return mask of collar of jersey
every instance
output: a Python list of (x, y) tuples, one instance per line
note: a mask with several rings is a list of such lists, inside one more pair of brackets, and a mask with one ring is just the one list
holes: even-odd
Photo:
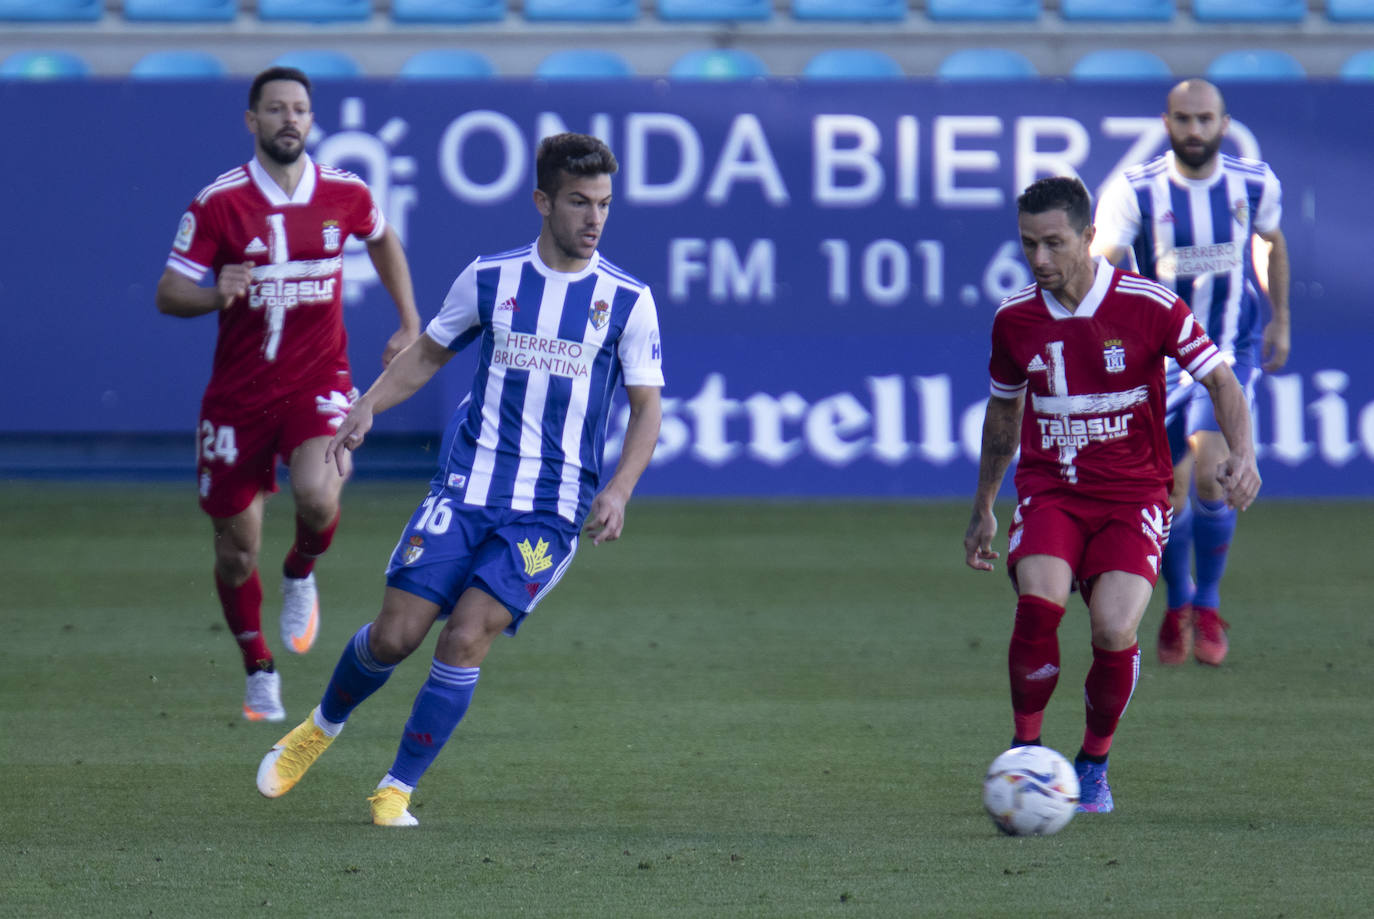
[(1183, 175), (1178, 168), (1176, 154), (1170, 149), (1166, 154), (1170, 176), (1175, 183), (1185, 187), (1200, 188), (1206, 188), (1215, 184), (1222, 179), (1224, 171), (1219, 154), (1212, 174), (1206, 178), (1194, 179)]
[(1076, 311), (1070, 311), (1047, 290), (1041, 289), (1043, 299), (1052, 317), (1056, 319), (1089, 318), (1093, 316), (1108, 291), (1114, 271), (1113, 266), (1103, 257), (1095, 255), (1094, 260), (1096, 266), (1094, 283), (1079, 305)]
[(585, 268), (577, 272), (564, 272), (556, 270), (544, 263), (538, 249), (538, 239), (531, 245), (532, 257), (532, 263), (538, 272), (546, 277), (571, 282), (578, 281), (594, 272), (599, 267), (600, 251), (595, 249)]
[(248, 164), (248, 171), (255, 184), (272, 206), (280, 206), (306, 204), (311, 200), (316, 183), (316, 171), (313, 161), (307, 153), (302, 152), (301, 157), (305, 167), (301, 179), (292, 195), (288, 196), (275, 180), (266, 171), (255, 156)]

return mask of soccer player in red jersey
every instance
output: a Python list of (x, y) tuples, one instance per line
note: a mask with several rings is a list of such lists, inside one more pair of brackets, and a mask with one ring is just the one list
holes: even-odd
[[(261, 631), (262, 588), (257, 569), (265, 498), (276, 490), (277, 458), (287, 461), (296, 512), (296, 538), (283, 564), (281, 633), (286, 648), (302, 654), (313, 645), (320, 615), (313, 571), (315, 560), (329, 548), (338, 522), (342, 487), (350, 469), (325, 462), (324, 449), (356, 396), (347, 359), (342, 309), (343, 245), (350, 235), (364, 240), (377, 274), (397, 307), (400, 327), (385, 346), (384, 364), (418, 337), (420, 329), (408, 265), (399, 236), (386, 222), (363, 181), (352, 173), (315, 163), (303, 148), (313, 121), (310, 79), (295, 68), (274, 67), (259, 74), (251, 85), (245, 121), (256, 141), (254, 157), (202, 189), (183, 216), (155, 296), (159, 312), (180, 317), (218, 315), (218, 332), (211, 377), (203, 396), (197, 438), (200, 505), (213, 520), (216, 584), (226, 622), (239, 645), (248, 676), (243, 713), (248, 720), (281, 721), (280, 679)], [(208, 272), (214, 274), (214, 286), (199, 286)]]
[(1089, 253), (1094, 234), (1088, 193), (1079, 180), (1059, 177), (1034, 182), (1017, 200), (1020, 243), (1036, 282), (1004, 301), (996, 313), (992, 328), (991, 389), (983, 430), (979, 479), (964, 543), (968, 566), (989, 571), (998, 555), (990, 546), (998, 528), (992, 505), (1018, 446), (1020, 458), (1014, 479), (1019, 500), (1009, 531), (1008, 569), (1018, 596), (1008, 658), (1016, 745), (1039, 743), (1044, 711), (1059, 676), (1058, 628), (1071, 590), (1077, 587), (1088, 605), (1093, 661), (1085, 682), (1086, 726), (1075, 766), (1081, 783), (1080, 811), (1107, 812), (1115, 807), (1107, 777), (1107, 757), (1117, 725), (1134, 691), (1141, 662), (1136, 632), (1159, 574), (1160, 559), (1169, 534), (1172, 470), (1164, 420), (1165, 357), (1172, 357), (1206, 388), (1230, 453), (1213, 471), (1230, 505), (1244, 511), (1260, 487), (1245, 396), (1230, 367), (1181, 299), (1158, 283), (1121, 270)]

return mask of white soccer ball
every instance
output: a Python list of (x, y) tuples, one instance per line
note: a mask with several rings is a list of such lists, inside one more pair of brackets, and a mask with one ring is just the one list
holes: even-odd
[(1000, 754), (990, 765), (983, 782), (983, 803), (994, 824), (1005, 833), (1015, 836), (1050, 835), (1062, 829), (1073, 817), (1079, 800), (1080, 787), (1074, 767), (1055, 750), (1042, 746), (1019, 746)]

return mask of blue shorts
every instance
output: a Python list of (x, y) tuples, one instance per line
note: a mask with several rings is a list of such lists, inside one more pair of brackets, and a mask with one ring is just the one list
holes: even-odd
[(386, 584), (429, 600), (440, 606), (440, 618), (447, 617), (462, 594), (470, 587), (477, 587), (505, 605), (514, 619), (504, 632), (513, 636), (523, 621), (563, 575), (576, 553), (579, 528), (555, 514), (466, 505), (441, 490), (435, 490), (421, 503), (407, 525), (389, 561), (386, 574)]
[[(1207, 388), (1201, 383), (1186, 377), (1186, 381), (1169, 389), (1166, 398), (1165, 423), (1172, 459), (1176, 465), (1189, 451), (1188, 438), (1197, 431), (1220, 431)], [(1249, 406), (1254, 430), (1255, 400), (1255, 385), (1261, 373), (1257, 367), (1237, 363), (1231, 367), (1242, 388)]]

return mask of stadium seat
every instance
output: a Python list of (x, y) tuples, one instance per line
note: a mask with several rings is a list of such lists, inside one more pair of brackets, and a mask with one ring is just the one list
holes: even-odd
[(1193, 15), (1199, 22), (1300, 22), (1307, 16), (1307, 0), (1193, 0)]
[(190, 50), (169, 50), (149, 53), (138, 60), (130, 71), (130, 76), (139, 79), (211, 79), (225, 76), (228, 72), (223, 62), (212, 53)]
[(123, 0), (122, 9), (124, 18), (131, 21), (214, 22), (231, 22), (237, 17), (239, 10), (239, 0)]
[(1166, 22), (1173, 20), (1177, 12), (1175, 0), (1060, 0), (1059, 8), (1061, 16), (1068, 21)]
[(799, 20), (864, 21), (884, 20), (889, 21), (904, 21), (908, 14), (908, 0), (793, 0), (791, 7), (792, 16)]
[(823, 51), (812, 57), (803, 68), (802, 77), (809, 79), (899, 79), (905, 76), (900, 64), (887, 54), (869, 49), (846, 48)]
[(341, 52), (319, 49), (305, 49), (284, 53), (272, 61), (272, 65), (298, 68), (307, 74), (312, 80), (350, 78), (363, 76), (362, 70), (353, 58)]
[(1374, 22), (1374, 0), (1326, 0), (1326, 14), (1328, 19), (1335, 22)]
[(88, 63), (78, 55), (63, 51), (31, 51), (16, 53), (5, 59), (0, 65), (0, 79), (27, 79), (34, 80), (83, 78), (91, 75), (91, 69)]
[(948, 80), (980, 80), (1030, 79), (1038, 76), (1036, 68), (1022, 53), (1008, 49), (996, 48), (972, 48), (954, 52), (943, 59), (937, 67), (936, 76)]
[(773, 13), (771, 0), (657, 0), (657, 13), (661, 19), (669, 21), (763, 21), (771, 19)]
[(926, 15), (933, 20), (1031, 21), (1038, 20), (1042, 13), (1041, 0), (929, 0), (926, 4)]
[(344, 22), (368, 21), (372, 14), (372, 0), (257, 0), (258, 18), (265, 21)]
[(1102, 49), (1083, 56), (1072, 66), (1071, 77), (1082, 80), (1139, 80), (1166, 79), (1171, 76), (1171, 69), (1165, 61), (1151, 52), (1135, 49)]
[(569, 49), (550, 54), (535, 67), (534, 76), (547, 79), (596, 79), (629, 77), (635, 74), (626, 59), (615, 52), (595, 50)]
[(82, 21), (97, 21), (103, 16), (104, 4), (101, 0), (0, 0), (0, 20), (19, 21), (75, 22)]
[(640, 16), (640, 6), (638, 0), (523, 0), (523, 14), (525, 19), (531, 21), (612, 21), (619, 22), (635, 20)]
[(492, 77), (496, 75), (495, 67), (486, 56), (474, 51), (459, 49), (434, 49), (414, 54), (404, 61), (397, 75), (405, 79), (467, 79)]
[(1305, 70), (1297, 60), (1286, 52), (1274, 50), (1246, 50), (1225, 53), (1214, 59), (1207, 68), (1206, 76), (1217, 81), (1251, 81), (1300, 80), (1306, 78)]
[(676, 60), (669, 69), (668, 76), (672, 78), (692, 80), (722, 80), (745, 79), (768, 76), (768, 68), (761, 58), (750, 52), (738, 49), (711, 49), (688, 52)]
[(485, 21), (501, 21), (506, 17), (508, 10), (507, 0), (391, 0), (391, 16), (393, 21), (399, 23), (463, 23)]
[(1344, 62), (1340, 70), (1340, 77), (1344, 80), (1374, 80), (1374, 50), (1364, 50), (1353, 54)]

